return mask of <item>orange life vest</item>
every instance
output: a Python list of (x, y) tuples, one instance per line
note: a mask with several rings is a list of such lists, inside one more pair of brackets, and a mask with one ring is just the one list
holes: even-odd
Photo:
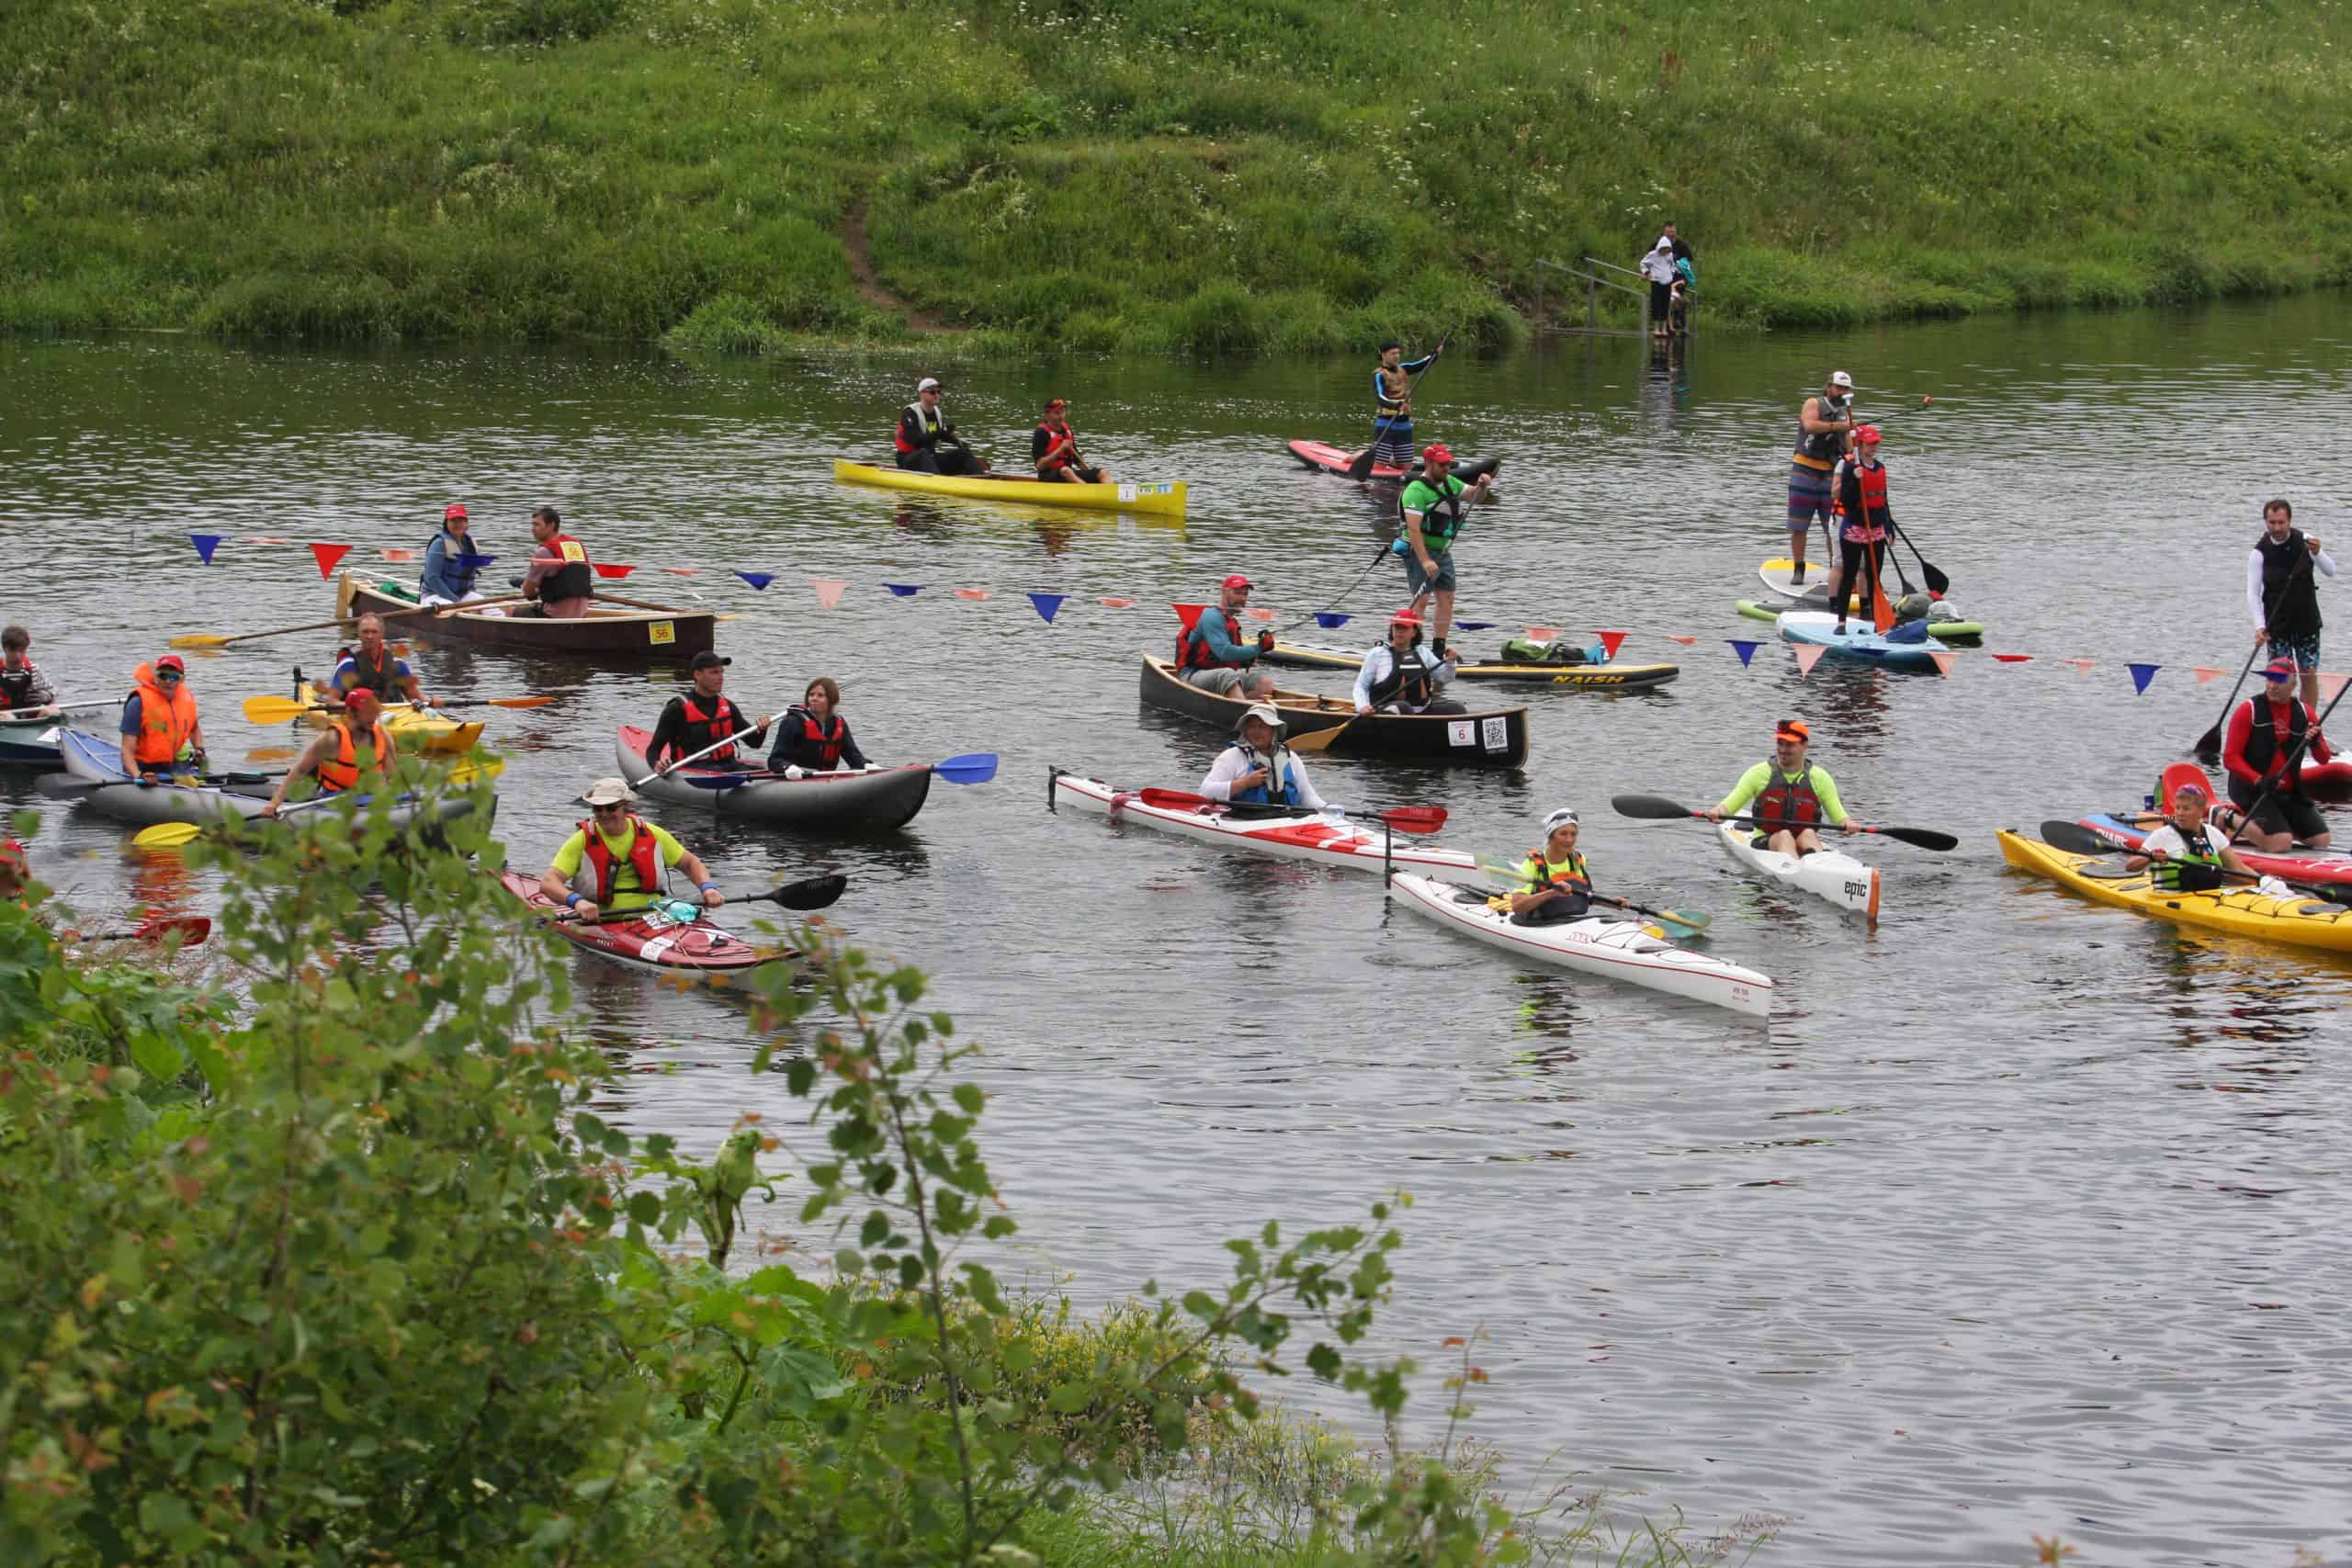
[[(361, 773), (356, 744), (346, 721), (338, 721), (333, 727), (338, 744), (336, 756), (333, 760), (322, 759), (314, 770), (322, 791), (335, 793), (350, 789), (358, 782)], [(382, 771), (392, 748), (391, 737), (379, 718), (372, 726), (371, 740), (374, 747), (374, 768)]]
[[(628, 861), (637, 875), (639, 886), (635, 891), (658, 899), (661, 893), (659, 846), (650, 829), (641, 818), (633, 814), (627, 819), (634, 837)], [(584, 838), (584, 863), (596, 878), (592, 900), (601, 907), (607, 905), (613, 896), (616, 861), (592, 818), (576, 824)]]
[(153, 664), (142, 664), (134, 671), (135, 694), (141, 704), (141, 729), (134, 744), (133, 756), (141, 768), (167, 767), (177, 759), (181, 748), (192, 739), (198, 724), (197, 705), (183, 678), (168, 694), (155, 679)]

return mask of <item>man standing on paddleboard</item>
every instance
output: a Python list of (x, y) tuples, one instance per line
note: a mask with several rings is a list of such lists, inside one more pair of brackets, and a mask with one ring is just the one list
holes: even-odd
[(1403, 362), (1401, 344), (1392, 338), (1381, 344), (1373, 383), (1376, 405), (1373, 462), (1408, 469), (1413, 460), (1413, 428), (1409, 398), (1413, 377), (1429, 366), (1442, 351), (1442, 345), (1417, 360)]
[(2337, 565), (2322, 548), (2319, 541), (2293, 528), (2291, 502), (2282, 498), (2270, 501), (2264, 508), (2265, 533), (2256, 540), (2247, 558), (2246, 591), (2257, 646), (2267, 642), (2274, 655), (2290, 660), (2300, 672), (2302, 704), (2312, 713), (2319, 710), (2318, 668), (2322, 623), (2313, 574), (2335, 577)]
[(1806, 399), (1801, 408), (1799, 434), (1792, 460), (1787, 504), (1792, 587), (1803, 588), (1807, 538), (1817, 517), (1821, 520), (1826, 539), (1833, 510), (1832, 481), (1837, 462), (1847, 454), (1853, 422), (1849, 403), (1855, 385), (1849, 372), (1835, 371), (1820, 394)]

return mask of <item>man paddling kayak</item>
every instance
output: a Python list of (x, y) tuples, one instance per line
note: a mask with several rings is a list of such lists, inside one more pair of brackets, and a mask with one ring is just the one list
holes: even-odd
[(1237, 740), (1216, 758), (1197, 792), (1212, 800), (1246, 804), (1281, 804), (1320, 812), (1328, 806), (1307, 779), (1300, 759), (1280, 747), (1279, 737), (1286, 722), (1271, 704), (1256, 704), (1237, 721)]
[(564, 532), (559, 513), (552, 505), (542, 505), (532, 513), (530, 527), (537, 547), (525, 574), (515, 583), (522, 592), (538, 603), (515, 609), (514, 614), (556, 618), (579, 618), (589, 615), (594, 602), (594, 571), (584, 544)]
[(1592, 884), (1589, 866), (1577, 847), (1580, 829), (1576, 811), (1564, 807), (1550, 813), (1544, 820), (1545, 842), (1528, 855), (1516, 871), (1526, 887), (1510, 895), (1510, 919), (1514, 923), (1533, 926), (1583, 918), (1589, 910)]
[(725, 741), (729, 743), (699, 757), (697, 766), (741, 770), (756, 765), (742, 757), (731, 740), (741, 736), (746, 750), (754, 751), (767, 741), (766, 725), (755, 725), (723, 692), (726, 667), (732, 661), (707, 649), (695, 653), (690, 662), (691, 691), (670, 700), (659, 716), (647, 745), (645, 760), (659, 772), (666, 772), (665, 757), (683, 760)]
[(1246, 576), (1235, 572), (1221, 581), (1219, 605), (1203, 611), (1191, 626), (1180, 633), (1174, 663), (1179, 677), (1191, 684), (1214, 692), (1253, 698), (1272, 695), (1274, 679), (1270, 672), (1251, 669), (1261, 656), (1275, 646), (1272, 630), (1261, 631), (1253, 643), (1243, 643), (1239, 618), (1253, 585)]
[(1047, 482), (1098, 483), (1114, 482), (1109, 470), (1085, 463), (1068, 421), (1066, 400), (1057, 396), (1049, 400), (1033, 434), (1033, 462), (1038, 480)]
[(46, 717), (56, 714), (56, 694), (49, 682), (29, 659), (30, 633), (20, 625), (9, 625), (0, 632), (0, 712), (14, 712), (20, 718)]
[(1806, 544), (1815, 519), (1821, 519), (1826, 536), (1833, 509), (1832, 475), (1838, 462), (1848, 451), (1848, 437), (1854, 424), (1849, 405), (1854, 385), (1850, 373), (1841, 370), (1833, 373), (1821, 393), (1806, 399), (1801, 408), (1800, 429), (1792, 457), (1788, 489), (1787, 512), (1792, 585), (1802, 587), (1804, 577)]
[(176, 654), (167, 654), (134, 671), (134, 690), (125, 701), (120, 724), (120, 761), (123, 771), (136, 779), (162, 783), (182, 773), (202, 773), (207, 761), (196, 701), (186, 686), (184, 660)]
[(2290, 850), (2299, 840), (2314, 848), (2325, 848), (2330, 839), (2324, 820), (2303, 792), (2298, 761), (2294, 776), (2288, 775), (2288, 757), (2308, 733), (2308, 755), (2326, 762), (2335, 755), (2324, 735), (2312, 728), (2310, 712), (2292, 692), (2297, 669), (2293, 658), (2283, 655), (2267, 666), (2265, 693), (2246, 699), (2233, 711), (2224, 734), (2222, 754), (2231, 801), (2243, 814), (2267, 793), (2267, 797), (2234, 835), (2256, 850), (2275, 853)]
[(2265, 533), (2256, 539), (2246, 560), (2246, 595), (2257, 646), (2267, 643), (2273, 655), (2290, 658), (2300, 671), (2302, 705), (2312, 712), (2319, 709), (2318, 669), (2322, 624), (2313, 574), (2335, 577), (2338, 566), (2315, 539), (2293, 528), (2291, 502), (2282, 498), (2269, 501), (2264, 508)]
[(404, 659), (388, 650), (383, 620), (373, 612), (362, 615), (356, 625), (356, 644), (339, 651), (336, 666), (329, 679), (312, 682), (313, 691), (329, 708), (340, 707), (354, 690), (369, 690), (382, 702), (402, 701), (420, 707), (441, 705), (438, 699), (427, 697), (422, 691), (420, 681)]
[(1362, 662), (1353, 691), (1358, 714), (1386, 710), (1410, 714), (1461, 713), (1467, 711), (1460, 703), (1438, 697), (1438, 690), (1454, 676), (1459, 661), (1433, 660), (1421, 650), (1421, 619), (1411, 608), (1399, 610), (1389, 622), (1387, 641), (1369, 650)]
[(1759, 846), (1794, 856), (1821, 851), (1816, 827), (1825, 822), (1851, 836), (1860, 829), (1848, 816), (1829, 772), (1808, 760), (1810, 728), (1803, 720), (1784, 719), (1776, 727), (1774, 757), (1751, 766), (1724, 798), (1703, 815), (1718, 824), (1730, 816), (1751, 815), (1761, 830)]
[(321, 795), (355, 790), (364, 779), (388, 774), (398, 757), (396, 742), (381, 719), (381, 701), (375, 691), (364, 686), (349, 690), (329, 728), (309, 745), (281, 778), (259, 815), (274, 818), (278, 815), (292, 784), (306, 776), (314, 778)]
[(665, 867), (677, 867), (698, 888), (702, 906), (716, 908), (726, 901), (704, 863), (666, 830), (645, 821), (628, 809), (637, 797), (624, 779), (598, 779), (580, 799), (593, 810), (560, 848), (538, 886), (548, 897), (562, 902), (578, 919), (594, 920), (603, 911), (639, 909), (656, 903), (662, 897)]
[(767, 766), (791, 779), (797, 779), (808, 773), (846, 769), (870, 770), (875, 767), (862, 752), (838, 710), (841, 698), (839, 684), (830, 676), (820, 676), (808, 682), (802, 703), (787, 709), (778, 721), (776, 739)]
[(1464, 523), (1466, 506), (1485, 500), (1492, 485), (1492, 470), (1481, 475), (1474, 487), (1451, 475), (1453, 455), (1442, 444), (1433, 444), (1421, 453), (1425, 471), (1399, 491), (1399, 515), (1412, 610), (1418, 613), (1434, 597), (1434, 614), (1430, 649), (1440, 660), (1445, 660), (1457, 584), (1449, 548)]
[(1401, 344), (1391, 338), (1381, 344), (1372, 383), (1376, 403), (1373, 447), (1374, 462), (1403, 468), (1410, 466), (1413, 457), (1413, 428), (1409, 395), (1414, 377), (1442, 353), (1442, 345), (1417, 360), (1403, 362)]
[(2144, 838), (2139, 851), (2125, 858), (2126, 870), (2136, 872), (2154, 864), (2152, 879), (2158, 891), (2172, 892), (2211, 890), (2225, 886), (2224, 870), (2250, 877), (2256, 875), (2232, 848), (2221, 830), (2208, 823), (2209, 801), (2203, 789), (2195, 784), (2184, 784), (2175, 788), (2167, 821)]
[(957, 441), (955, 424), (947, 422), (940, 408), (944, 392), (938, 379), (926, 377), (920, 381), (915, 400), (902, 408), (893, 436), (898, 468), (943, 475), (989, 473), (990, 467)]

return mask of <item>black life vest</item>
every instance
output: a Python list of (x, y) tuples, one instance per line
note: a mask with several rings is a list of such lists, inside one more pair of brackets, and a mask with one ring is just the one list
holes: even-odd
[(782, 722), (788, 724), (797, 718), (803, 739), (819, 748), (818, 770), (831, 770), (839, 765), (847, 731), (844, 721), (838, 713), (829, 716), (830, 728), (803, 707), (795, 706), (788, 710)]
[(0, 712), (32, 707), (31, 694), (38, 671), (28, 663), (22, 669), (14, 671), (0, 667)]
[(1819, 823), (1825, 818), (1822, 805), (1812, 781), (1814, 766), (1808, 760), (1799, 774), (1793, 777), (1783, 774), (1776, 762), (1768, 763), (1772, 777), (1767, 786), (1757, 797), (1750, 809), (1758, 828), (1768, 833), (1785, 827), (1792, 829)]
[[(1425, 477), (1416, 482), (1441, 494), (1421, 509), (1421, 533), (1433, 553), (1448, 548), (1464, 525), (1463, 499), (1469, 486), (1449, 473), (1442, 487), (1432, 483)], [(1397, 523), (1401, 536), (1408, 509), (1404, 498), (1413, 486), (1408, 485), (1399, 491)]]
[[(1801, 415), (1794, 457), (1820, 468), (1826, 470), (1843, 452), (1845, 432), (1807, 433)], [(1849, 417), (1849, 401), (1821, 394), (1816, 416), (1826, 421), (1842, 421)]]
[(2263, 593), (2267, 629), (2275, 637), (2297, 640), (2306, 639), (2322, 629), (2313, 571), (2307, 564), (2299, 573), (2297, 566), (2309, 560), (2308, 544), (2299, 529), (2291, 529), (2285, 542), (2274, 546), (2266, 532), (2254, 544), (2262, 562)]
[(1385, 645), (1392, 660), (1389, 673), (1371, 685), (1370, 695), (1376, 708), (1396, 700), (1412, 708), (1426, 707), (1434, 692), (1430, 663), (1422, 652), (1418, 634), (1414, 644), (1400, 655), (1392, 645)]
[[(2267, 774), (2281, 754), (2278, 739), (2275, 732), (2267, 695), (2247, 698), (2250, 723), (2242, 760), (2258, 774)], [(2290, 750), (2303, 740), (2309, 728), (2309, 716), (2300, 699), (2289, 698), (2290, 726), (2286, 744)], [(2300, 776), (2280, 778), (2276, 787), (2278, 795), (2291, 795), (2301, 792)]]
[(594, 596), (594, 576), (584, 546), (568, 535), (559, 534), (545, 541), (545, 547), (564, 563), (538, 580), (537, 592), (541, 604)]
[[(1185, 628), (1180, 635), (1177, 649), (1176, 664), (1179, 671), (1200, 668), (1237, 668), (1240, 667), (1213, 657), (1199, 634), (1199, 619), (1193, 626)], [(1239, 646), (1242, 635), (1238, 622), (1234, 616), (1220, 608), (1204, 610), (1202, 619), (1211, 614), (1218, 615), (1225, 622), (1228, 642)]]
[(362, 649), (356, 644), (339, 649), (338, 664), (346, 660), (352, 664), (355, 674), (355, 685), (351, 688), (370, 690), (385, 702), (405, 701), (405, 695), (398, 688), (397, 658), (387, 645), (383, 650), (380, 660), (372, 666)]
[[(688, 694), (679, 698), (684, 721), (681, 728), (679, 756), (689, 756), (725, 739), (750, 728), (738, 708), (722, 694), (707, 712), (701, 705), (698, 694)], [(737, 748), (730, 743), (710, 752), (703, 760), (712, 761), (732, 761), (738, 757)]]
[[(2199, 830), (2204, 840), (2201, 848), (2191, 848), (2161, 860), (2152, 861), (2150, 870), (2154, 887), (2168, 892), (2209, 890), (2222, 886), (2221, 850), (2214, 842), (2218, 831), (2209, 822)], [(2174, 824), (2174, 831), (2187, 842), (2188, 837)]]

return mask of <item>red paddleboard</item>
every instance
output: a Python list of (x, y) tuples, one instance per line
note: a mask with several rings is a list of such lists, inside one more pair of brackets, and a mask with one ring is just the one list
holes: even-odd
[[(550, 920), (551, 928), (575, 946), (629, 967), (686, 979), (722, 983), (771, 963), (788, 960), (797, 955), (759, 948), (711, 924), (707, 918), (679, 922), (655, 911), (644, 918), (592, 924)], [(554, 916), (561, 907), (545, 895), (535, 879), (509, 870), (501, 874), (502, 884), (536, 911)]]
[[(1301, 439), (1288, 442), (1288, 448), (1304, 465), (1345, 477), (1361, 449), (1346, 450), (1319, 442)], [(1452, 470), (1453, 476), (1472, 484), (1484, 474), (1498, 471), (1501, 459), (1474, 458), (1458, 458)], [(1370, 472), (1374, 481), (1400, 482), (1412, 477), (1419, 470), (1418, 463), (1408, 468), (1376, 462)]]

